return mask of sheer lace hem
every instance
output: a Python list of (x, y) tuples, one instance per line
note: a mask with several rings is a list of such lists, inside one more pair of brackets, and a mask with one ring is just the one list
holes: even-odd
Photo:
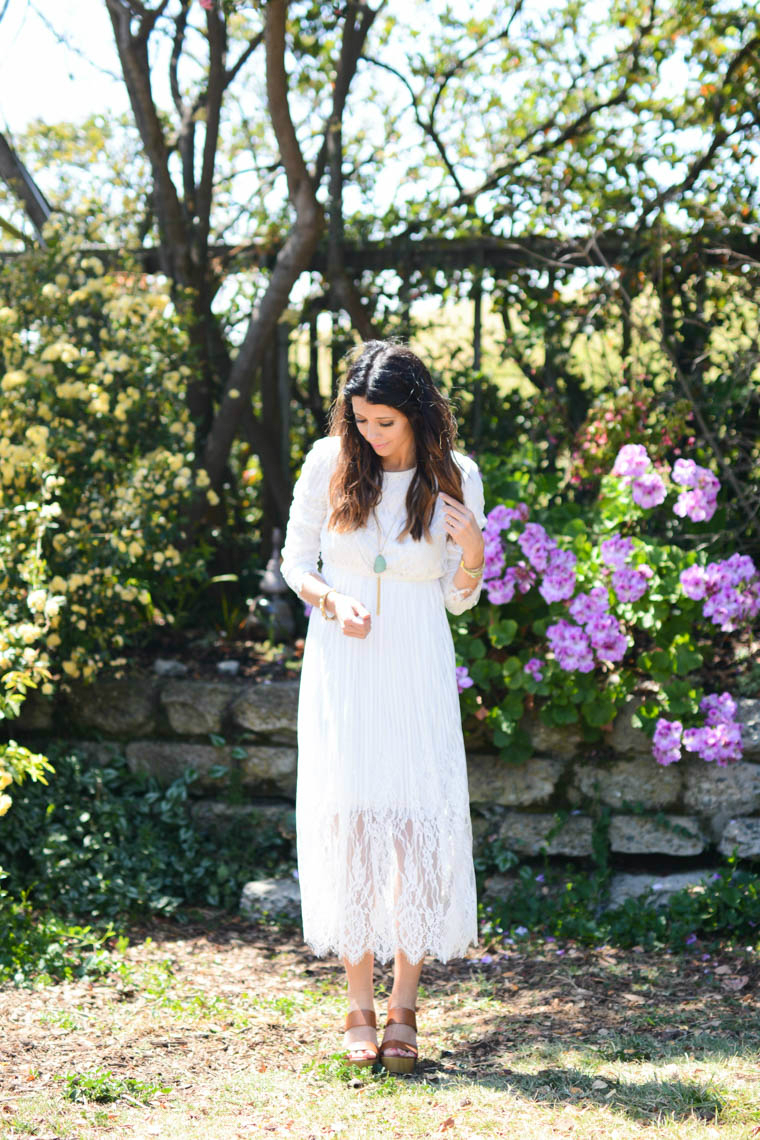
[(420, 819), (398, 811), (369, 809), (329, 815), (303, 813), (297, 822), (304, 939), (318, 955), (333, 953), (355, 964), (370, 950), (380, 962), (389, 962), (399, 949), (414, 963), (429, 953), (443, 961), (463, 955), (469, 945), (478, 939), (470, 815), (446, 812)]

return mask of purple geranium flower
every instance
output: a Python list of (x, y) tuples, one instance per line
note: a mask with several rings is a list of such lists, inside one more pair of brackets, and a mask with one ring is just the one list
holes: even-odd
[(638, 600), (646, 593), (649, 578), (641, 570), (628, 567), (623, 567), (614, 571), (612, 577), (612, 584), (618, 599), (622, 602), (634, 602)]
[(645, 509), (649, 509), (662, 503), (666, 496), (665, 484), (656, 472), (648, 472), (634, 479), (631, 488), (632, 497), (635, 503)]
[(683, 730), (682, 722), (676, 721), (670, 722), (663, 718), (658, 718), (653, 737), (653, 755), (657, 762), (665, 766), (680, 760), (681, 752), (681, 738)]
[(458, 692), (460, 693), (466, 689), (473, 686), (474, 682), (470, 677), (466, 666), (456, 667), (456, 677)]
[(599, 660), (610, 661), (622, 660), (628, 647), (627, 639), (623, 633), (617, 618), (610, 614), (598, 614), (587, 623), (586, 628), (592, 646)]
[(576, 581), (575, 575), (576, 557), (573, 552), (555, 549), (550, 554), (548, 567), (542, 583), (539, 587), (539, 591), (547, 603), (566, 600), (572, 596)]
[(651, 465), (651, 461), (643, 445), (637, 444), (626, 444), (620, 450), (614, 462), (611, 473), (626, 478), (634, 478), (643, 475)]
[(557, 549), (557, 544), (540, 524), (534, 523), (527, 523), (523, 531), (517, 540), (523, 553), (535, 570), (542, 572), (546, 570), (549, 560), (550, 554)]
[(546, 636), (557, 661), (561, 668), (566, 671), (572, 671), (576, 669), (580, 672), (584, 673), (592, 671), (594, 667), (594, 661), (588, 638), (582, 629), (563, 619), (548, 627)]
[(609, 596), (606, 588), (599, 586), (594, 588), (588, 593), (579, 593), (570, 604), (568, 608), (571, 615), (579, 624), (584, 625), (597, 616), (608, 611), (609, 607)]
[(611, 538), (601, 542), (600, 547), (602, 561), (607, 565), (619, 569), (627, 562), (633, 551), (634, 547), (633, 540), (628, 537), (624, 538), (615, 533)]

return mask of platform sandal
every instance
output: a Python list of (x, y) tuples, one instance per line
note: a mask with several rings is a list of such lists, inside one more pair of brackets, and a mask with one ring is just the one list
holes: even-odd
[[(379, 1053), (380, 1062), (388, 1071), (401, 1074), (413, 1072), (418, 1056), (418, 1049), (406, 1041), (391, 1037), (384, 1037)], [(417, 1031), (415, 1011), (404, 1007), (397, 1007), (389, 1010), (386, 1025), (386, 1034), (389, 1026), (395, 1025), (407, 1025)], [(409, 1055), (389, 1055), (385, 1052), (390, 1047), (403, 1050)]]
[[(347, 1064), (357, 1067), (370, 1067), (377, 1061), (379, 1054), (378, 1046), (368, 1041), (363, 1042), (357, 1042), (355, 1048), (348, 1046), (344, 1058)], [(348, 1013), (345, 1020), (345, 1029), (349, 1030), (358, 1026), (368, 1026), (376, 1030), (376, 1017), (373, 1010), (355, 1010)], [(354, 1056), (357, 1054), (370, 1054), (370, 1056)]]

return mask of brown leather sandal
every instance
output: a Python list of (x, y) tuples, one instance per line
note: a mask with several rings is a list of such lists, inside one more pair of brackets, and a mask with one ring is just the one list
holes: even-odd
[[(370, 1067), (377, 1061), (379, 1054), (379, 1047), (370, 1041), (357, 1042), (354, 1049), (349, 1045), (344, 1056), (345, 1062), (356, 1067)], [(348, 1030), (358, 1026), (368, 1026), (376, 1030), (376, 1017), (373, 1010), (355, 1010), (348, 1013), (345, 1020), (345, 1029)], [(367, 1054), (371, 1056), (353, 1056), (357, 1054)]]
[[(391, 1037), (384, 1037), (379, 1053), (380, 1062), (388, 1071), (401, 1074), (413, 1072), (418, 1056), (418, 1049), (406, 1041)], [(386, 1033), (389, 1026), (401, 1024), (409, 1026), (417, 1031), (415, 1011), (404, 1007), (397, 1007), (388, 1011), (388, 1015), (386, 1023)], [(404, 1050), (408, 1055), (386, 1055), (388, 1047)]]

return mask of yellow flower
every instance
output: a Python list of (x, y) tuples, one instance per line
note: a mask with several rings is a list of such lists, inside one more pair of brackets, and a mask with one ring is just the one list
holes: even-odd
[(80, 672), (78, 665), (72, 660), (63, 661), (62, 669), (67, 675), (73, 678), (78, 677)]
[(6, 794), (2, 794), (0, 797), (0, 817), (6, 815), (12, 804), (12, 798)]
[(60, 595), (53, 595), (46, 598), (44, 609), (45, 616), (48, 620), (57, 616), (62, 606), (65, 602), (65, 598)]
[(54, 691), (54, 687), (51, 683), (47, 682), (41, 686), (41, 691), (44, 695), (49, 696), (53, 695)]
[(26, 429), (25, 437), (32, 445), (41, 449), (46, 446), (49, 435), (49, 430), (46, 426), (39, 424), (34, 424)]
[(12, 778), (9, 772), (3, 768), (0, 768), (0, 791), (2, 791), (12, 783)]
[(0, 384), (2, 390), (8, 392), (25, 385), (27, 380), (27, 374), (22, 370), (14, 370), (8, 372), (4, 375)]
[(210, 478), (207, 471), (204, 468), (200, 468), (196, 474), (196, 485), (201, 488), (210, 486)]
[(47, 594), (44, 589), (31, 590), (27, 595), (27, 605), (30, 611), (39, 613), (44, 611), (46, 607)]
[(61, 639), (60, 635), (56, 633), (52, 633), (47, 637), (46, 642), (49, 649), (54, 650), (59, 647), (61, 643)]
[(217, 505), (220, 500), (218, 495), (213, 489), (209, 489), (206, 493), (206, 498), (210, 505)]

